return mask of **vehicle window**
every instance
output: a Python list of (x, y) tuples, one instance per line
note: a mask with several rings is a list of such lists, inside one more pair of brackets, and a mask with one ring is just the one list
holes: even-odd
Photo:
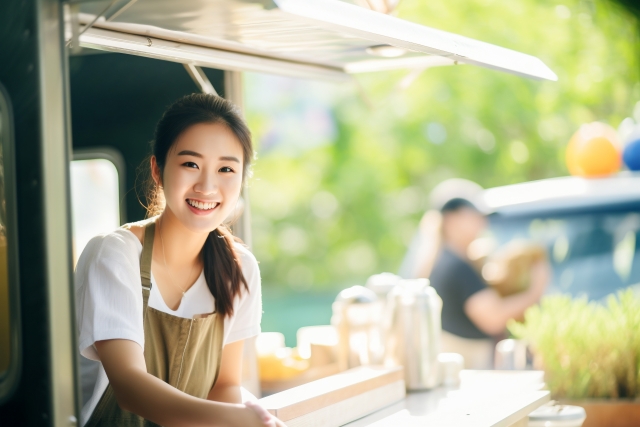
[(14, 267), (17, 253), (14, 249), (15, 241), (15, 217), (12, 212), (15, 207), (15, 198), (13, 170), (11, 115), (9, 109), (9, 103), (2, 86), (0, 84), (0, 401), (7, 396), (11, 389), (18, 371), (17, 366), (19, 359), (19, 344), (17, 302), (18, 287), (15, 279), (17, 272)]
[(112, 161), (106, 158), (101, 158), (100, 152), (92, 153), (96, 158), (88, 158), (92, 154), (84, 152), (82, 160), (74, 160), (71, 164), (71, 192), (73, 247), (74, 265), (75, 265), (87, 243), (97, 235), (112, 231), (121, 225), (120, 210), (120, 179), (118, 169)]
[(553, 279), (549, 291), (567, 293), (575, 296), (586, 295), (593, 300), (599, 300), (620, 289), (632, 286), (640, 287), (640, 215), (635, 211), (621, 211), (623, 212), (584, 213), (567, 216), (511, 219), (492, 218), (491, 230), (499, 242), (504, 243), (512, 239), (524, 239), (536, 241), (546, 246), (553, 269)]

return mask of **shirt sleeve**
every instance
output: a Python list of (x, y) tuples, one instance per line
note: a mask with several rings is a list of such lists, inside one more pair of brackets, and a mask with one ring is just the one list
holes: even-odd
[(260, 334), (261, 330), (260, 326), (262, 315), (262, 306), (261, 283), (260, 273), (257, 261), (251, 252), (243, 246), (236, 244), (236, 250), (240, 257), (243, 273), (248, 285), (249, 291), (244, 291), (238, 299), (234, 309), (234, 315), (230, 320), (228, 317), (226, 321), (228, 326), (224, 344), (227, 344), (246, 339)]
[(139, 249), (135, 246), (140, 243), (131, 239), (137, 239), (133, 235), (128, 237), (122, 233), (115, 232), (107, 235), (96, 237), (89, 242), (79, 259), (75, 275), (76, 286), (77, 314), (79, 333), (79, 352), (88, 359), (100, 360), (93, 344), (97, 341), (112, 339), (127, 339), (137, 343), (144, 349), (144, 336), (142, 318), (142, 298), (139, 273)]

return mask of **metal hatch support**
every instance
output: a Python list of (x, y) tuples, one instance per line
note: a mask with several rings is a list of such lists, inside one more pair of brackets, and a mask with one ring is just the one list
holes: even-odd
[[(245, 185), (242, 192), (242, 213), (233, 226), (234, 235), (238, 236), (250, 248), (252, 247), (251, 224), (251, 214), (249, 194), (249, 190), (247, 185)], [(238, 108), (244, 117), (243, 87), (242, 82), (242, 73), (235, 71), (224, 71), (224, 92), (225, 98), (234, 103)]]
[(208, 78), (204, 72), (201, 67), (186, 63), (185, 62), (184, 66), (187, 72), (194, 82), (199, 88), (203, 93), (219, 96), (213, 85)]
[[(243, 352), (242, 386), (251, 393), (257, 397), (261, 397), (261, 391), (259, 378), (258, 361), (255, 344), (256, 336), (245, 340)], [(233, 225), (233, 233), (242, 240), (251, 249), (252, 245), (251, 222), (250, 198), (248, 185), (244, 185), (241, 196), (242, 213)], [(238, 108), (244, 117), (244, 107), (242, 73), (237, 71), (224, 71), (224, 92), (225, 98), (234, 103)]]

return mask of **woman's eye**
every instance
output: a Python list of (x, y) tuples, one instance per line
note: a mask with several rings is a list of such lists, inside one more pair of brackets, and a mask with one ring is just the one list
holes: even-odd
[(234, 172), (234, 170), (232, 168), (228, 167), (224, 166), (226, 167), (223, 167), (218, 171), (226, 173)]
[(187, 162), (183, 163), (183, 166), (190, 168), (193, 168), (197, 169), (198, 167), (198, 165), (196, 163), (192, 162)]

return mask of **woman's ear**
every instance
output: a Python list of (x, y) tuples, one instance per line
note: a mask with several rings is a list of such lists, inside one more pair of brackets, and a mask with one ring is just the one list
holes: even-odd
[(153, 154), (150, 159), (150, 166), (152, 178), (157, 186), (162, 187), (161, 171), (157, 163), (156, 158)]

